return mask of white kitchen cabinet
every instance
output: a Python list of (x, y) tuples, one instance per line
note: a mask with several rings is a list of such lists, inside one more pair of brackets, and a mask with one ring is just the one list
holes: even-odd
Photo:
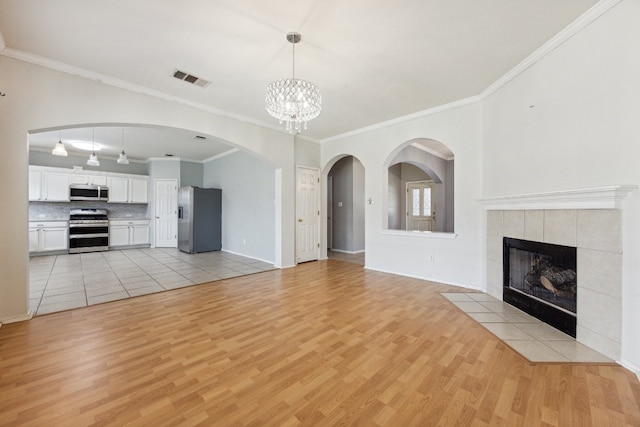
[(115, 177), (112, 176), (108, 178), (109, 198), (109, 203), (148, 203), (148, 179), (144, 178), (137, 178)]
[(102, 186), (107, 186), (107, 175), (92, 175), (77, 173), (71, 173), (70, 176), (70, 184), (80, 184)]
[(45, 168), (30, 167), (29, 172), (29, 201), (69, 201), (69, 174), (65, 172), (52, 171)]
[(29, 222), (29, 252), (38, 252), (55, 251), (68, 250), (68, 223), (65, 221), (48, 221), (44, 222)]
[(109, 234), (110, 244), (111, 247), (133, 246), (147, 245), (150, 243), (149, 234), (149, 220), (110, 220)]

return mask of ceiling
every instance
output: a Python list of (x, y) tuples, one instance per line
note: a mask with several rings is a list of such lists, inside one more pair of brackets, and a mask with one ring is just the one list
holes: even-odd
[[(596, 3), (596, 0), (396, 0), (293, 0), (186, 0), (179, 2), (160, 2), (152, 0), (111, 0), (107, 2), (80, 0), (0, 0), (0, 30), (9, 51), (26, 53), (62, 63), (181, 99), (208, 109), (270, 127), (279, 127), (278, 122), (267, 114), (264, 108), (265, 88), (271, 81), (291, 76), (292, 56), (291, 46), (286, 40), (286, 32), (299, 31), (303, 41), (296, 46), (296, 77), (311, 81), (321, 89), (324, 109), (302, 134), (317, 141), (479, 94)], [(147, 134), (138, 128), (139, 141), (134, 131), (125, 150), (142, 158), (162, 156), (169, 147), (180, 157), (211, 156), (211, 152), (199, 153), (192, 135), (173, 134), (173, 130), (163, 129), (175, 143), (165, 147), (156, 129)], [(172, 77), (176, 68), (212, 82), (205, 88), (194, 86)], [(212, 148), (217, 142), (209, 139), (205, 147)]]

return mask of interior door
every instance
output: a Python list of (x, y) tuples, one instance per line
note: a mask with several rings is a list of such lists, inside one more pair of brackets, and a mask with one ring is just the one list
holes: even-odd
[(433, 189), (433, 181), (421, 181), (417, 182), (407, 182), (407, 230), (428, 231), (432, 231), (435, 224), (435, 207), (432, 199)]
[(177, 198), (178, 184), (176, 179), (159, 179), (155, 181), (154, 203), (155, 213), (155, 247), (177, 247)]
[(297, 262), (299, 263), (319, 259), (320, 240), (319, 239), (320, 204), (319, 191), (320, 185), (319, 180), (320, 174), (319, 169), (297, 166), (296, 171), (296, 215), (297, 220), (296, 233), (296, 242)]

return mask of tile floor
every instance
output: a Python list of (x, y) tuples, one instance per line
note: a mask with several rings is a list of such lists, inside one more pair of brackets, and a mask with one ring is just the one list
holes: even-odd
[(134, 249), (100, 252), (32, 257), (29, 262), (30, 284), (30, 308), (35, 315), (39, 315), (147, 294), (223, 279), (275, 269), (272, 264), (220, 251), (195, 254), (187, 254), (171, 248), (157, 248), (155, 249)]
[(512, 306), (486, 294), (485, 293), (442, 293), (443, 296), (524, 357), (532, 362), (580, 362), (603, 363), (615, 363), (614, 361), (594, 350), (578, 342), (573, 338)]

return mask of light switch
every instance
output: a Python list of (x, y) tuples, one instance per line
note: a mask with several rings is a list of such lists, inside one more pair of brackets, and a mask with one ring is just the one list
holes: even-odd
[(342, 203), (340, 200), (338, 203), (338, 207), (342, 207)]

